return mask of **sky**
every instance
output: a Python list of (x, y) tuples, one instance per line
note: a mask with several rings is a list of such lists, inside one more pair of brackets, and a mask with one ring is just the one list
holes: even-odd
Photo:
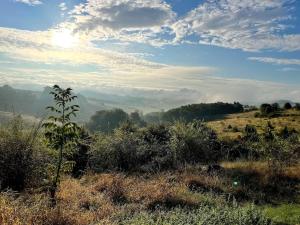
[(79, 91), (88, 90), (124, 95), (157, 96), (163, 94), (169, 98), (180, 98), (184, 94), (186, 103), (226, 101), (230, 102), (237, 101), (249, 103), (287, 99), (300, 102), (300, 0), (84, 0), (0, 0), (0, 84), (8, 84), (19, 88), (40, 90), (47, 85), (59, 84), (63, 86), (70, 86)]

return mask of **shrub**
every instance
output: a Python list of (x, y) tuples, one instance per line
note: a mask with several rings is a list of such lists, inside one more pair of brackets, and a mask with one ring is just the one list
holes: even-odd
[(72, 169), (72, 176), (77, 178), (84, 174), (84, 172), (86, 169), (88, 165), (88, 153), (90, 149), (90, 145), (92, 140), (88, 132), (83, 128), (81, 128), (79, 132), (78, 139), (77, 138), (74, 148), (75, 146), (75, 152), (68, 157), (68, 161), (70, 161), (74, 162), (74, 165)]
[(124, 124), (111, 135), (101, 135), (96, 136), (96, 142), (92, 146), (90, 154), (90, 159), (89, 161), (92, 168), (98, 171), (109, 170), (140, 171), (146, 171), (148, 172), (171, 168), (173, 164), (173, 155), (168, 143), (169, 137), (167, 128), (161, 125), (153, 125), (142, 129), (138, 129), (132, 124), (129, 122)]
[(262, 116), (267, 116), (271, 117), (276, 116), (278, 111), (280, 110), (279, 104), (277, 103), (271, 104), (273, 105), (265, 103), (260, 106), (260, 112)]
[(31, 187), (40, 183), (45, 176), (44, 164), (48, 157), (46, 156), (41, 157), (41, 150), (42, 146), (37, 139), (38, 133), (37, 134), (38, 128), (34, 128), (31, 132), (24, 130), (21, 117), (18, 117), (11, 121), (9, 126), (0, 129), (0, 189), (10, 188), (17, 191), (21, 191), (27, 187)]
[(255, 142), (259, 141), (259, 138), (256, 127), (252, 125), (248, 124), (245, 127), (244, 131), (244, 135), (243, 139), (247, 141)]
[(175, 154), (175, 158), (177, 162), (181, 163), (200, 163), (198, 162), (206, 163), (215, 162), (219, 160), (222, 156), (221, 147), (218, 141), (216, 133), (211, 129), (207, 127), (200, 121), (196, 121), (187, 124), (178, 122), (173, 126), (171, 128), (171, 135), (172, 133), (171, 142), (171, 146)]
[(124, 124), (111, 135), (107, 135), (99, 134), (95, 137), (95, 141), (92, 145), (89, 162), (92, 169), (97, 171), (110, 170), (137, 171), (151, 172), (170, 169), (186, 163), (214, 162), (221, 158), (221, 147), (216, 135), (213, 131), (200, 122), (195, 122), (186, 124), (177, 122), (175, 126), (157, 125), (151, 125), (145, 128), (139, 129), (129, 122)]
[(261, 116), (261, 113), (257, 112), (255, 112), (254, 117), (257, 118)]

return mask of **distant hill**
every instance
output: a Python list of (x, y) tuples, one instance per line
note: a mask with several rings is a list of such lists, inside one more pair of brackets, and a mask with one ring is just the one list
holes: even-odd
[[(0, 124), (4, 124), (11, 120), (16, 116), (15, 114), (10, 112), (6, 112), (0, 111)], [(27, 115), (22, 114), (21, 116), (25, 125), (29, 125), (36, 124), (40, 121), (39, 119), (33, 116)]]
[[(0, 111), (9, 112), (17, 114), (21, 114), (30, 115), (41, 118), (46, 116), (48, 112), (44, 109), (48, 106), (53, 104), (52, 98), (49, 94), (52, 88), (46, 86), (42, 92), (25, 90), (15, 89), (7, 85), (3, 85), (5, 86), (0, 87)], [(76, 104), (80, 105), (81, 109), (76, 120), (81, 121), (87, 121), (95, 111), (103, 109), (107, 109), (102, 104), (98, 102), (92, 101), (80, 94), (77, 94), (78, 98), (76, 100)]]

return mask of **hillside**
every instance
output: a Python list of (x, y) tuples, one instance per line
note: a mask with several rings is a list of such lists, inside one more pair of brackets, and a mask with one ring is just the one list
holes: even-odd
[[(8, 112), (17, 114), (28, 115), (35, 117), (42, 118), (46, 116), (46, 107), (53, 104), (53, 102), (49, 94), (52, 90), (50, 87), (45, 87), (43, 91), (34, 91), (18, 89), (13, 88), (7, 85), (3, 85), (5, 86), (0, 87), (0, 111)], [(78, 121), (87, 121), (94, 112), (98, 110), (111, 108), (109, 106), (105, 106), (103, 103), (91, 100), (80, 94), (77, 94), (78, 98), (77, 97), (76, 102), (81, 108), (81, 112), (76, 119)]]
[(291, 129), (295, 129), (296, 131), (300, 132), (300, 111), (292, 109), (286, 111), (280, 112), (279, 116), (275, 118), (259, 117), (255, 117), (258, 111), (247, 112), (235, 114), (231, 114), (227, 115), (222, 119), (214, 121), (207, 122), (208, 126), (215, 130), (219, 136), (224, 139), (227, 138), (233, 139), (241, 136), (244, 129), (247, 124), (254, 125), (259, 133), (263, 132), (268, 122), (273, 126), (276, 131), (278, 131), (282, 129), (286, 126)]
[[(12, 120), (16, 115), (14, 113), (8, 112), (0, 111), (0, 124), (4, 124)], [(33, 116), (29, 115), (22, 114), (21, 116), (23, 121), (24, 121), (25, 124), (31, 125), (35, 123), (38, 123), (39, 121), (39, 119)]]

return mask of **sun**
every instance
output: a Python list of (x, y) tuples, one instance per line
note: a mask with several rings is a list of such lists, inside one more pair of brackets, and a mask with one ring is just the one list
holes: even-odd
[(71, 48), (76, 46), (78, 41), (77, 37), (69, 30), (65, 29), (61, 30), (55, 31), (53, 31), (52, 36), (52, 45), (55, 46), (63, 48)]

